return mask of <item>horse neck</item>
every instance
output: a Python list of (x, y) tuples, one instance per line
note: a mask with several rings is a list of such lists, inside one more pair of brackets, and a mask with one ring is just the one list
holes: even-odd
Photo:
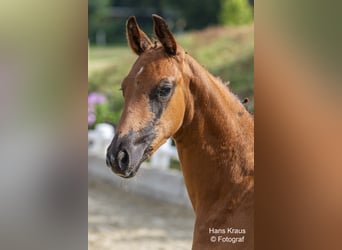
[(224, 195), (225, 208), (233, 210), (240, 205), (239, 200), (253, 188), (254, 151), (254, 123), (252, 117), (238, 99), (223, 85), (221, 81), (215, 78), (188, 55), (187, 60), (188, 69), (183, 73), (188, 76), (189, 90), (187, 98), (187, 105), (183, 125), (179, 131), (174, 135), (182, 167), (183, 174), (190, 198), (196, 211), (201, 207), (205, 208), (203, 202), (211, 206)]

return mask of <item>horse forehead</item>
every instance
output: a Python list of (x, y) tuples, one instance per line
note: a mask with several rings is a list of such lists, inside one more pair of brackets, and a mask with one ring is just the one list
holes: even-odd
[(130, 73), (130, 77), (138, 80), (139, 79), (145, 79), (149, 78), (150, 79), (152, 78), (156, 80), (161, 77), (166, 77), (175, 73), (175, 71), (173, 67), (168, 62), (150, 61), (150, 62), (135, 64)]
[(137, 66), (149, 66), (153, 69), (157, 69), (161, 68), (162, 69), (167, 65), (169, 66), (173, 64), (172, 61), (169, 56), (167, 56), (162, 48), (156, 48), (158, 49), (153, 49), (149, 51), (147, 51), (141, 55), (139, 57), (136, 62)]

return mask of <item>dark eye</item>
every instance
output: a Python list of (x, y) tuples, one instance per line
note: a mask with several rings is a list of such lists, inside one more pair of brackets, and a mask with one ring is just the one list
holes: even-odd
[(173, 86), (170, 84), (166, 84), (168, 85), (164, 85), (160, 86), (158, 93), (159, 97), (164, 98), (168, 97), (171, 93), (172, 89)]
[(165, 103), (170, 99), (175, 88), (175, 84), (172, 82), (166, 79), (162, 79), (160, 83), (152, 89), (150, 93), (149, 94), (149, 99), (156, 102)]

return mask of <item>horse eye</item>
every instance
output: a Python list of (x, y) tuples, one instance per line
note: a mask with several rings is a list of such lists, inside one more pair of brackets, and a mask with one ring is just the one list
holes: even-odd
[(159, 90), (159, 96), (162, 97), (166, 97), (171, 93), (172, 87), (171, 85), (164, 85), (166, 86), (161, 86)]

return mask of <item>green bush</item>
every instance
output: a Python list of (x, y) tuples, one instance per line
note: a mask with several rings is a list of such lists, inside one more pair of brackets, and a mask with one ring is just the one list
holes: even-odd
[(121, 76), (113, 66), (107, 68), (94, 73), (89, 77), (88, 82), (88, 92), (95, 92), (104, 94), (106, 97), (106, 102), (102, 104), (96, 105), (96, 120), (95, 124), (99, 123), (104, 122), (112, 124), (117, 124), (123, 109), (123, 99), (122, 94), (120, 90), (120, 80), (115, 79)]
[(115, 110), (111, 104), (110, 102), (105, 102), (105, 103), (97, 105), (96, 108), (96, 120), (95, 124), (100, 123), (108, 123), (113, 125), (117, 123), (119, 121), (120, 117), (122, 111), (115, 111)]
[(247, 0), (222, 0), (222, 7), (219, 18), (221, 23), (223, 24), (232, 25), (236, 25), (247, 24), (253, 21), (253, 9)]

